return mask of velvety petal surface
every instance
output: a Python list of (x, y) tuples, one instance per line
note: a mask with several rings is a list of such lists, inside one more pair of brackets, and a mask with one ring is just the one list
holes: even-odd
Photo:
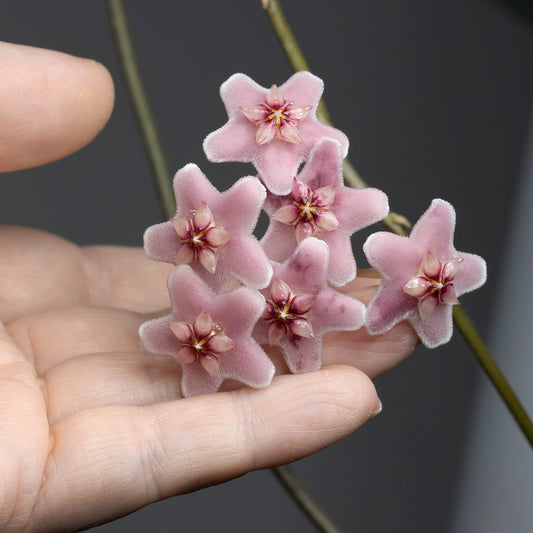
[(413, 316), (410, 321), (422, 344), (429, 348), (435, 348), (450, 341), (453, 332), (452, 305), (447, 305), (439, 304), (425, 321), (421, 321), (417, 309), (412, 312)]
[(455, 275), (453, 283), (455, 288), (456, 295), (459, 296), (465, 293), (470, 292), (480, 287), (485, 283), (487, 275), (486, 264), (485, 260), (478, 255), (462, 252), (456, 252), (457, 255), (463, 258), (463, 262)]
[(420, 246), (426, 252), (430, 249), (437, 257), (452, 256), (456, 252), (453, 243), (456, 219), (456, 215), (455, 210), (449, 202), (439, 199), (434, 199), (427, 210), (419, 219), (412, 228), (410, 238)]
[(231, 292), (216, 295), (198, 276), (189, 266), (183, 266), (171, 271), (168, 284), (171, 301), (171, 310), (169, 315), (144, 323), (140, 329), (140, 335), (147, 349), (152, 352), (177, 357), (182, 345), (170, 328), (171, 322), (194, 323), (203, 312), (208, 312), (214, 323), (221, 324), (225, 336), (232, 340), (234, 347), (220, 354), (218, 358), (219, 366), (216, 377), (211, 376), (198, 361), (182, 365), (182, 391), (185, 396), (191, 396), (216, 392), (225, 379), (234, 379), (252, 387), (260, 388), (269, 385), (274, 373), (274, 366), (263, 350), (251, 337), (252, 329), (264, 311), (264, 298), (257, 290), (241, 287)]
[[(272, 269), (263, 249), (253, 234), (266, 194), (265, 189), (257, 179), (252, 177), (241, 178), (227, 191), (219, 192), (195, 164), (190, 164), (178, 171), (174, 179), (174, 189), (177, 205), (176, 218), (186, 217), (188, 213), (198, 210), (203, 203), (209, 207), (216, 225), (229, 233), (229, 238), (215, 253), (216, 267), (213, 275), (196, 261), (189, 264), (199, 275), (217, 291), (223, 290), (232, 278), (236, 278), (244, 284), (256, 288), (263, 288), (270, 282)], [(176, 260), (182, 241), (171, 221), (152, 226), (146, 230), (144, 238), (145, 251), (152, 259), (176, 264)], [(210, 230), (219, 241), (223, 242), (221, 230)]]
[[(339, 228), (313, 236), (327, 243), (330, 249), (330, 257), (335, 258), (328, 266), (327, 280), (334, 285), (342, 286), (356, 277), (356, 263), (352, 253), (351, 236), (356, 232), (380, 220), (387, 215), (389, 209), (387, 196), (381, 191), (373, 188), (361, 189), (354, 189), (343, 185), (342, 176), (342, 149), (336, 141), (329, 139), (321, 139), (313, 149), (305, 166), (297, 178), (302, 183), (313, 191), (323, 189), (322, 194), (330, 187), (335, 187), (335, 194), (330, 209), (339, 222)], [(293, 252), (297, 243), (295, 227), (271, 218), (269, 226), (261, 242), (269, 258), (277, 262), (285, 261)], [(267, 214), (271, 215), (284, 207), (292, 204), (293, 193), (285, 196), (277, 196), (268, 192), (264, 207)], [(300, 184), (299, 189), (305, 189)]]
[(301, 162), (307, 159), (314, 144), (323, 136), (339, 141), (343, 158), (348, 154), (348, 139), (341, 131), (321, 123), (316, 117), (316, 108), (323, 91), (323, 81), (308, 72), (298, 72), (282, 85), (278, 89), (285, 99), (297, 106), (312, 105), (312, 110), (298, 122), (298, 132), (303, 142), (287, 142), (279, 138), (264, 144), (258, 144), (256, 140), (257, 126), (248, 119), (241, 109), (260, 104), (265, 101), (268, 91), (244, 74), (235, 74), (222, 84), (220, 94), (228, 115), (228, 122), (219, 129), (207, 136), (203, 144), (206, 157), (213, 162), (237, 161), (253, 163), (266, 186), (273, 194), (284, 195), (290, 192), (293, 179)]
[[(291, 257), (281, 264), (275, 264), (273, 279), (282, 279), (294, 293), (316, 297), (305, 317), (311, 326), (314, 338), (308, 338), (292, 334), (285, 335), (279, 340), (278, 345), (291, 372), (298, 373), (314, 371), (321, 367), (322, 336), (329, 331), (351, 331), (359, 329), (364, 324), (365, 308), (362, 303), (329, 287), (326, 282), (326, 276), (329, 259), (328, 247), (324, 242), (314, 238), (308, 238), (301, 242)], [(261, 343), (268, 343), (268, 322), (262, 318), (257, 324), (254, 330), (254, 338)], [(271, 293), (270, 287), (261, 291), (268, 301)]]
[(382, 334), (402, 320), (408, 320), (416, 331), (422, 343), (431, 349), (449, 341), (453, 332), (452, 313), (452, 305), (445, 302), (455, 300), (445, 295), (427, 317), (423, 321), (418, 308), (419, 298), (408, 294), (403, 290), (404, 286), (415, 278), (425, 269), (428, 275), (436, 275), (439, 269), (436, 260), (444, 264), (462, 257), (462, 261), (453, 264), (457, 269), (451, 285), (446, 286), (446, 291), (454, 292), (458, 296), (482, 286), (486, 279), (486, 262), (477, 255), (458, 251), (454, 248), (453, 241), (455, 226), (455, 211), (452, 205), (442, 199), (435, 199), (413, 227), (410, 237), (404, 237), (385, 232), (376, 233), (370, 236), (364, 244), (363, 249), (369, 262), (382, 276), (382, 281), (374, 297), (368, 306), (366, 316), (366, 327), (370, 334)]

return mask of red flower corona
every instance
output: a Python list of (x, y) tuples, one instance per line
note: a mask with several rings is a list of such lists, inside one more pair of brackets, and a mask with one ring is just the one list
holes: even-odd
[(296, 143), (300, 144), (303, 142), (298, 127), (298, 122), (307, 116), (312, 107), (311, 105), (299, 106), (285, 100), (280, 91), (276, 85), (272, 85), (266, 96), (264, 103), (257, 105), (250, 105), (241, 107), (241, 110), (248, 120), (252, 122), (257, 126), (256, 139), (256, 144), (261, 145), (271, 142), (277, 138), (290, 143)]

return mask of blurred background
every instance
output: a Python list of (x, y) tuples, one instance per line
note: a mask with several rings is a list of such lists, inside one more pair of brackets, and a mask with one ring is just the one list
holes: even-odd
[[(325, 98), (334, 124), (350, 137), (349, 158), (368, 183), (387, 192), (392, 209), (415, 221), (436, 196), (452, 202), (458, 211), (456, 248), (486, 257), (490, 279), (482, 289), (461, 299), (494, 350), (494, 355), (529, 410), (533, 414), (532, 297), (529, 275), (533, 268), (532, 216), (533, 202), (533, 28), (530, 3), (489, 0), (382, 0), (371, 2), (360, 0), (285, 0), (285, 11), (314, 73), (326, 82)], [(492, 390), (460, 335), (446, 346), (432, 351), (419, 347), (407, 361), (375, 382), (384, 406), (384, 412), (342, 442), (294, 465), (296, 472), (344, 532), (424, 532), (440, 533), (533, 532), (533, 463), (529, 447)], [(1, 40), (50, 48), (102, 61), (112, 73), (116, 86), (116, 105), (109, 124), (91, 145), (61, 162), (2, 176), (1, 223), (38, 227), (79, 243), (141, 245), (144, 228), (161, 220), (150, 173), (121, 76), (104, 1), (20, 0), (2, 3), (0, 22)], [(226, 115), (218, 94), (219, 85), (234, 72), (245, 72), (263, 86), (284, 82), (292, 73), (258, 0), (233, 0), (229, 2), (152, 2), (125, 2), (139, 62), (172, 173), (189, 162), (196, 162), (219, 189), (225, 189), (238, 177), (256, 173), (248, 164), (208, 164), (202, 150), (202, 138), (225, 122)], [(313, 532), (313, 528), (266, 470), (215, 487), (155, 504), (127, 517), (91, 530), (97, 533), (135, 531), (222, 532)], [(359, 250), (367, 232), (353, 239), (359, 264), (365, 265)]]

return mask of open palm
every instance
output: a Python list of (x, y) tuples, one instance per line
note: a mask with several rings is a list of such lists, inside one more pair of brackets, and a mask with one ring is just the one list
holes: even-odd
[[(38, 230), (0, 227), (0, 428), (0, 524), (5, 531), (79, 529), (128, 513), (150, 502), (235, 477), (251, 470), (281, 464), (306, 456), (348, 434), (370, 417), (379, 404), (370, 377), (391, 367), (411, 351), (416, 339), (409, 327), (401, 324), (385, 336), (369, 338), (364, 332), (330, 334), (325, 338), (323, 371), (298, 376), (278, 375), (270, 387), (259, 391), (246, 388), (196, 398), (182, 399), (179, 387), (179, 370), (171, 358), (146, 353), (137, 335), (139, 324), (169, 307), (165, 281), (171, 266), (149, 261), (139, 249), (112, 247), (79, 247)], [(37, 126), (41, 117), (47, 129), (34, 128), (30, 136), (20, 120), (28, 101), (27, 94), (18, 98), (20, 87), (10, 88), (9, 109), (0, 109), (0, 124), (7, 124), (0, 156), (0, 170), (11, 170), (40, 164), (63, 156), (88, 142), (103, 127), (112, 106), (112, 85), (101, 65), (51, 52), (0, 44), (0, 63), (18, 72), (12, 78), (31, 85), (31, 77), (46, 69), (50, 99), (40, 100), (42, 108), (28, 111)], [(376, 282), (362, 280), (345, 289), (364, 301), (369, 299)], [(83, 101), (68, 98), (69, 83), (75, 93), (76, 83), (84, 83)], [(56, 131), (50, 127), (49, 115), (56, 117)], [(55, 83), (64, 90), (53, 91)]]

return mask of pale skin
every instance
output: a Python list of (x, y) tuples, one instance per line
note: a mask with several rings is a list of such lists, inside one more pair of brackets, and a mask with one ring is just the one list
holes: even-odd
[[(370, 337), (363, 331), (327, 335), (324, 351), (324, 368), (315, 374), (275, 376), (271, 386), (262, 390), (244, 388), (196, 398), (181, 399), (178, 370), (171, 358), (146, 353), (136, 333), (140, 323), (169, 307), (165, 284), (171, 266), (148, 260), (140, 249), (117, 247), (79, 247), (42, 231), (0, 226), (0, 530), (5, 531), (61, 531), (81, 529), (127, 514), (151, 502), (240, 476), (248, 471), (280, 465), (314, 453), (354, 431), (378, 410), (379, 401), (371, 378), (391, 368), (411, 352), (417, 340), (409, 326), (401, 324), (382, 337)], [(87, 144), (104, 127), (113, 106), (114, 86), (106, 69), (98, 63), (54, 52), (0, 42), (0, 172), (37, 166), (63, 157)], [(344, 290), (366, 302), (375, 290), (377, 279), (361, 279)], [(280, 375), (284, 365), (277, 359)]]

